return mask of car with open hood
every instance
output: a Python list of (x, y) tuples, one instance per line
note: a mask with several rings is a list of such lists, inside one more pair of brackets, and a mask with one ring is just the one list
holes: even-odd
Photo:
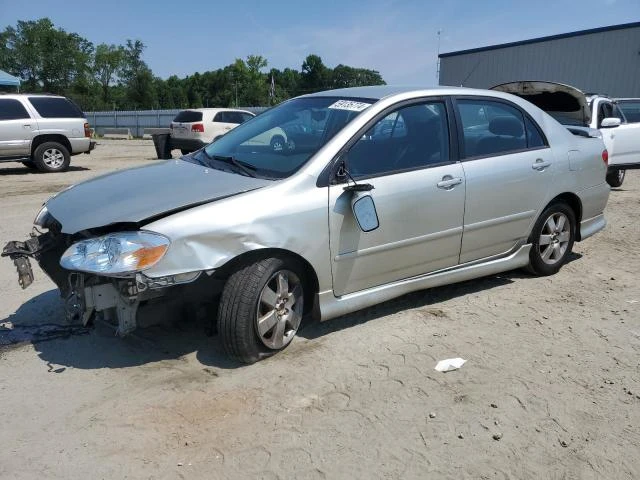
[[(605, 227), (604, 211), (610, 190), (605, 181), (606, 153), (601, 138), (575, 136), (542, 110), (517, 96), (493, 91), (450, 87), (426, 88), (378, 86), (325, 91), (291, 99), (238, 126), (205, 148), (184, 157), (102, 176), (71, 187), (48, 199), (34, 220), (35, 228), (28, 240), (8, 242), (1, 254), (14, 260), (23, 289), (33, 281), (32, 258), (59, 287), (70, 320), (87, 323), (98, 318), (114, 323), (123, 335), (162, 313), (177, 318), (185, 309), (211, 316), (229, 356), (248, 364), (280, 351), (293, 341), (304, 317), (327, 320), (410, 292), (523, 267), (540, 276), (556, 273), (570, 256), (574, 241), (583, 241)], [(277, 150), (251, 140), (275, 129), (285, 130), (295, 120), (297, 141)]]
[(573, 132), (580, 135), (588, 135), (590, 129), (598, 129), (608, 150), (609, 166), (607, 174), (607, 182), (614, 188), (622, 185), (626, 169), (640, 169), (640, 123), (629, 121), (616, 101), (604, 95), (586, 94), (573, 86), (545, 81), (518, 81), (501, 84), (491, 89), (517, 95), (531, 102), (551, 115)]

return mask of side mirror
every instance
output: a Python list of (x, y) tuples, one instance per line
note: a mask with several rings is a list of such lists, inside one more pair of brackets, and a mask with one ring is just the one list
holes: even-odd
[(620, 118), (612, 117), (607, 117), (602, 120), (601, 124), (601, 128), (613, 128), (617, 127), (621, 125), (621, 120)]
[(355, 217), (361, 230), (366, 233), (375, 230), (379, 227), (379, 222), (373, 198), (370, 195), (366, 195), (355, 199), (352, 202), (352, 210)]

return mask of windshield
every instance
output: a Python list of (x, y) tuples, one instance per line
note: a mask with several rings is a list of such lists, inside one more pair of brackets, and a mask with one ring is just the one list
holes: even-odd
[(213, 168), (228, 168), (231, 164), (235, 165), (237, 172), (264, 178), (279, 179), (288, 177), (300, 168), (323, 146), (346, 125), (365, 109), (376, 101), (369, 99), (334, 97), (309, 97), (294, 99), (279, 105), (265, 112), (235, 128), (191, 158), (185, 156), (185, 160), (205, 164)]

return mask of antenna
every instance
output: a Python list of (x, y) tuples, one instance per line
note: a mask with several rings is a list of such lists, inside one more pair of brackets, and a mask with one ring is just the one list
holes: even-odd
[(440, 44), (442, 29), (438, 29), (437, 32), (437, 39), (438, 37), (437, 44), (437, 53), (436, 74), (436, 79), (439, 85), (440, 62), (440, 58), (439, 56), (440, 50)]
[(479, 66), (483, 59), (484, 58), (479, 58), (477, 62), (474, 66), (469, 72), (468, 74), (462, 82), (460, 86), (463, 87), (464, 85), (474, 72), (478, 66)]

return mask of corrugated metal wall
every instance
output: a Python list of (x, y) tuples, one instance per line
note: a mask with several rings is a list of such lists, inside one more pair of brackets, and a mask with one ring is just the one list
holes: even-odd
[[(169, 109), (165, 110), (117, 111), (84, 112), (91, 128), (95, 130), (98, 135), (102, 135), (105, 128), (129, 128), (133, 136), (138, 137), (142, 137), (144, 128), (168, 128), (173, 119), (181, 109)], [(269, 107), (238, 107), (238, 109), (249, 111), (255, 114), (261, 113)]]
[(640, 97), (640, 26), (631, 28), (588, 34), (465, 54), (441, 57), (440, 62), (440, 85), (462, 86), (480, 88), (487, 88), (502, 83), (519, 80), (538, 80), (558, 82), (575, 86), (585, 92), (601, 93), (616, 97)]

